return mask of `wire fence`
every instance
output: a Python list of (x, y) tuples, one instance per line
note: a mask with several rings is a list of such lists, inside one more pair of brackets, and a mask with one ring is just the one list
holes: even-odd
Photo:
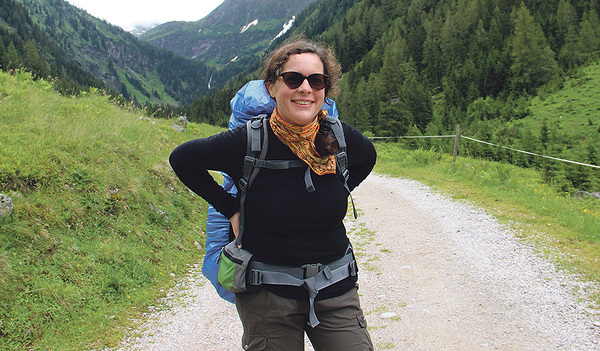
[(559, 158), (543, 155), (531, 152), (516, 149), (487, 142), (468, 137), (460, 135), (460, 137), (469, 140), (489, 145), (510, 150), (513, 151), (522, 153), (535, 156), (546, 158), (558, 161), (570, 163), (600, 169), (600, 166), (596, 165), (587, 164), (570, 160)]
[(456, 138), (456, 142), (455, 149), (456, 150), (459, 138), (463, 138), (467, 140), (505, 149), (538, 157), (541, 157), (558, 161), (575, 164), (583, 166), (595, 168), (600, 169), (600, 166), (588, 164), (570, 160), (549, 156), (544, 155), (522, 150), (517, 149), (492, 143), (472, 138), (462, 135), (442, 135), (438, 136), (412, 136), (390, 137), (370, 137), (371, 140), (400, 139), (430, 138)]
[(438, 136), (411, 136), (391, 137), (370, 137), (368, 138), (372, 140), (385, 139), (399, 139), (418, 138), (438, 138), (455, 137), (455, 135), (442, 135)]

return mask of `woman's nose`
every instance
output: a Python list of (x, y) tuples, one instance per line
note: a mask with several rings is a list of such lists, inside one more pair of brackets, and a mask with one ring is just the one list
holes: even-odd
[(307, 78), (305, 78), (299, 88), (300, 91), (303, 91), (308, 92), (312, 90), (312, 88), (309, 83)]

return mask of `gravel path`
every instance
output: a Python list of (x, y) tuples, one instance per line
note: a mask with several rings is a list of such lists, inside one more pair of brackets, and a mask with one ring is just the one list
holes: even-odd
[[(376, 350), (600, 350), (600, 313), (587, 302), (586, 294), (599, 291), (597, 284), (585, 283), (572, 276), (556, 269), (554, 265), (537, 255), (532, 247), (515, 238), (514, 232), (501, 225), (489, 214), (465, 202), (457, 202), (435, 192), (417, 181), (385, 177), (373, 174), (352, 193), (360, 213), (358, 220), (347, 220), (349, 234), (357, 252), (360, 271), (359, 278), (361, 299)], [(205, 278), (200, 275), (200, 266), (193, 266), (187, 279), (169, 293), (163, 307), (149, 312), (149, 321), (125, 340), (120, 349), (125, 350), (240, 350), (241, 326), (233, 305), (219, 298)], [(306, 350), (313, 350), (308, 342)]]

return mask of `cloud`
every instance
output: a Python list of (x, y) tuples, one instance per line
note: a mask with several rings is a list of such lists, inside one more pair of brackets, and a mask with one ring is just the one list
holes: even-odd
[(143, 25), (158, 24), (170, 21), (196, 21), (203, 18), (219, 5), (224, 0), (167, 0), (104, 0), (100, 1), (96, 0), (66, 0), (70, 3), (85, 10), (92, 15), (124, 28), (130, 28), (136, 25)]

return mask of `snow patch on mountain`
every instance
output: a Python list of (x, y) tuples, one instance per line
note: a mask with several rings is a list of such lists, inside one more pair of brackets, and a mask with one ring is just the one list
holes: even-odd
[(255, 20), (246, 25), (241, 29), (240, 34), (243, 33), (248, 30), (251, 26), (259, 24), (258, 23), (258, 19), (255, 19)]
[(273, 38), (269, 44), (270, 45), (273, 41), (286, 33), (292, 27), (294, 22), (295, 22), (296, 17), (294, 16), (292, 16), (292, 17), (288, 22), (284, 23), (282, 31), (281, 31)]

